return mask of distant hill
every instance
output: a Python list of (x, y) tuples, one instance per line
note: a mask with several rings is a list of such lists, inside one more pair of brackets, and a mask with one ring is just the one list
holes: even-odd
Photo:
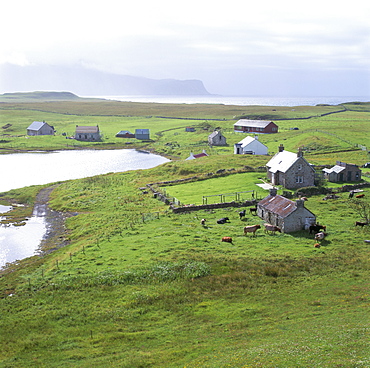
[(80, 67), (35, 66), (18, 66), (10, 64), (2, 64), (0, 67), (1, 90), (11, 92), (20, 91), (72, 91), (80, 96), (149, 95), (208, 95), (209, 93), (205, 88), (201, 80), (154, 79), (107, 73)]
[(0, 96), (0, 102), (26, 102), (47, 101), (66, 101), (77, 100), (82, 99), (74, 94), (70, 92), (49, 92), (37, 91), (35, 92), (27, 92), (5, 93)]

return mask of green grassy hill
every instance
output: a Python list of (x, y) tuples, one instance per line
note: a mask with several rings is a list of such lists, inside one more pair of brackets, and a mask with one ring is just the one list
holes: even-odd
[[(303, 230), (295, 233), (270, 235), (259, 229), (255, 237), (243, 235), (243, 226), (262, 222), (259, 218), (248, 214), (245, 220), (240, 220), (238, 207), (176, 214), (159, 200), (141, 190), (146, 184), (195, 176), (203, 179), (164, 187), (167, 193), (188, 204), (202, 202), (202, 196), (237, 191), (257, 190), (259, 198), (268, 194), (255, 185), (266, 176), (252, 169), (264, 165), (268, 157), (232, 155), (232, 145), (240, 136), (228, 130), (231, 121), (216, 122), (223, 127), (230, 146), (210, 150), (210, 156), (191, 161), (175, 160), (152, 169), (104, 175), (59, 183), (51, 193), (50, 204), (54, 210), (72, 214), (66, 221), (66, 229), (43, 244), (50, 249), (67, 244), (41, 257), (35, 256), (7, 268), (0, 277), (0, 365), (4, 367), (198, 367), (356, 367), (365, 368), (370, 366), (369, 344), (370, 266), (369, 227), (358, 228), (353, 225), (362, 217), (346, 193), (339, 193), (339, 199), (323, 201), (322, 196), (311, 196), (305, 204), (327, 228), (328, 235), (319, 248), (315, 248), (313, 236)], [(300, 121), (281, 121), (279, 134), (260, 137), (273, 152), (281, 142), (290, 151), (302, 145), (308, 148), (305, 154), (310, 162), (334, 164), (336, 159), (360, 163), (368, 161), (367, 154), (352, 143), (368, 144), (368, 124), (370, 117), (368, 111), (348, 111), (341, 113)], [(100, 118), (110, 142), (118, 127), (127, 124), (150, 122), (153, 133), (160, 133), (149, 148), (182, 158), (187, 155), (190, 147), (201, 149), (207, 132), (202, 129), (186, 134), (178, 119), (127, 117), (84, 116), (47, 112), (48, 119), (55, 119), (67, 129), (75, 118), (85, 122)], [(10, 215), (8, 221), (17, 220), (31, 213), (35, 196), (41, 187), (33, 186), (0, 194), (1, 203), (25, 203)], [(8, 106), (3, 110), (15, 133), (22, 131), (27, 121), (42, 113)], [(45, 148), (58, 136), (33, 141)], [(370, 206), (370, 190), (365, 188), (364, 206)], [(227, 216), (231, 222), (220, 226), (215, 220)], [(24, 137), (13, 137), (12, 148), (17, 147)], [(233, 244), (221, 242), (222, 236), (233, 236)], [(219, 169), (226, 169), (227, 176), (212, 175)], [(200, 224), (201, 218), (207, 219), (205, 227)], [(27, 141), (23, 148), (34, 147)], [(177, 141), (179, 146), (165, 145)], [(299, 127), (298, 131), (289, 130), (293, 126)]]

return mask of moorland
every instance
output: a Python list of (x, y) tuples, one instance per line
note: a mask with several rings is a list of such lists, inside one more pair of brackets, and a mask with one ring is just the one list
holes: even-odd
[[(105, 100), (20, 100), (0, 102), (0, 153), (7, 153), (31, 150), (142, 148), (169, 157), (172, 161), (151, 169), (110, 174), (13, 190), (0, 194), (0, 204), (19, 203), (6, 217), (9, 223), (31, 215), (36, 196), (42, 190), (53, 185), (48, 204), (53, 210), (69, 214), (62, 230), (44, 242), (42, 254), (9, 265), (1, 272), (0, 283), (0, 366), (5, 367), (349, 367), (369, 367), (370, 249), (365, 240), (370, 238), (369, 226), (354, 227), (362, 215), (354, 201), (338, 188), (343, 184), (321, 183), (338, 190), (338, 199), (323, 201), (323, 195), (309, 195), (306, 205), (327, 228), (328, 236), (317, 249), (312, 235), (305, 230), (292, 233), (267, 234), (260, 230), (255, 237), (243, 235), (243, 226), (263, 222), (252, 214), (241, 220), (235, 207), (175, 214), (163, 203), (141, 189), (150, 183), (193, 177), (188, 183), (158, 187), (187, 204), (200, 203), (203, 195), (255, 190), (260, 198), (268, 194), (255, 185), (267, 177), (261, 169), (282, 142), (290, 152), (304, 146), (306, 160), (315, 165), (334, 165), (337, 160), (362, 165), (368, 161), (370, 104), (351, 102), (337, 106), (324, 105), (288, 107), (125, 103)], [(245, 136), (233, 132), (232, 125), (240, 117), (274, 120), (279, 126), (279, 133), (260, 136), (260, 141), (269, 147), (270, 156), (233, 155), (233, 145)], [(77, 125), (99, 125), (104, 136), (101, 142), (90, 143), (67, 140)], [(26, 127), (36, 120), (44, 120), (56, 128), (56, 136), (26, 137)], [(124, 140), (114, 137), (118, 131), (150, 128), (151, 141)], [(208, 147), (207, 136), (216, 128), (221, 128), (229, 145), (222, 147)], [(370, 207), (370, 189), (365, 187), (362, 202), (365, 209)], [(187, 161), (190, 152), (198, 153), (207, 150), (208, 157)], [(231, 223), (218, 225), (215, 220), (227, 216)], [(221, 243), (221, 236), (233, 236), (233, 243)], [(369, 181), (367, 169), (363, 169), (363, 181)], [(187, 126), (195, 127), (195, 132), (185, 132)], [(207, 218), (205, 227), (200, 224), (201, 218)]]

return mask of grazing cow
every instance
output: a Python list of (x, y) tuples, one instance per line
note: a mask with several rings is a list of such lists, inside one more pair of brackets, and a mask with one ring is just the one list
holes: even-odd
[(312, 232), (316, 233), (320, 231), (321, 230), (326, 230), (326, 226), (324, 225), (316, 224), (309, 226), (309, 233), (312, 234)]
[(232, 243), (232, 237), (222, 237), (221, 241), (224, 242)]
[(266, 233), (271, 232), (274, 234), (276, 233), (276, 231), (280, 232), (281, 234), (281, 229), (277, 226), (266, 223), (264, 224), (265, 230)]
[(364, 222), (356, 221), (355, 224), (355, 226), (359, 226), (364, 227), (362, 226), (368, 225), (368, 222)]
[(244, 235), (246, 235), (248, 233), (253, 233), (253, 236), (256, 236), (256, 231), (262, 227), (258, 224), (255, 225), (247, 226), (244, 227)]
[(323, 240), (326, 236), (327, 234), (324, 232), (318, 232), (320, 233), (316, 233), (314, 239), (318, 241)]
[(354, 194), (354, 191), (351, 190), (349, 193), (349, 198), (353, 198)]
[(206, 222), (206, 219), (201, 219), (201, 223), (200, 221), (201, 225), (203, 225), (204, 226)]
[(230, 222), (228, 217), (224, 217), (226, 218), (222, 218), (218, 220), (217, 221), (218, 224), (224, 224), (228, 222)]
[(364, 194), (360, 194), (356, 195), (356, 198), (362, 198), (366, 195)]
[(250, 208), (250, 214), (252, 214), (253, 216), (253, 214), (256, 215), (257, 215), (257, 206), (256, 206), (252, 208)]
[(245, 209), (239, 212), (239, 216), (241, 220), (245, 217), (246, 213), (246, 210)]
[(319, 243), (315, 243), (314, 246), (316, 248), (320, 248), (321, 247)]

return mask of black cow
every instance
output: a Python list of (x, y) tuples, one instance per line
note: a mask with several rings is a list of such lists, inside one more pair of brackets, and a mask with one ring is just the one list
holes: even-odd
[(326, 230), (326, 226), (324, 225), (316, 224), (309, 226), (309, 232), (311, 235), (314, 231), (314, 233), (318, 233), (320, 230), (324, 230), (324, 231)]
[(222, 218), (218, 220), (217, 221), (218, 224), (224, 224), (231, 221), (229, 219), (228, 217), (224, 217), (226, 218)]
[(246, 210), (245, 209), (239, 212), (239, 216), (241, 220), (245, 217), (246, 213)]

